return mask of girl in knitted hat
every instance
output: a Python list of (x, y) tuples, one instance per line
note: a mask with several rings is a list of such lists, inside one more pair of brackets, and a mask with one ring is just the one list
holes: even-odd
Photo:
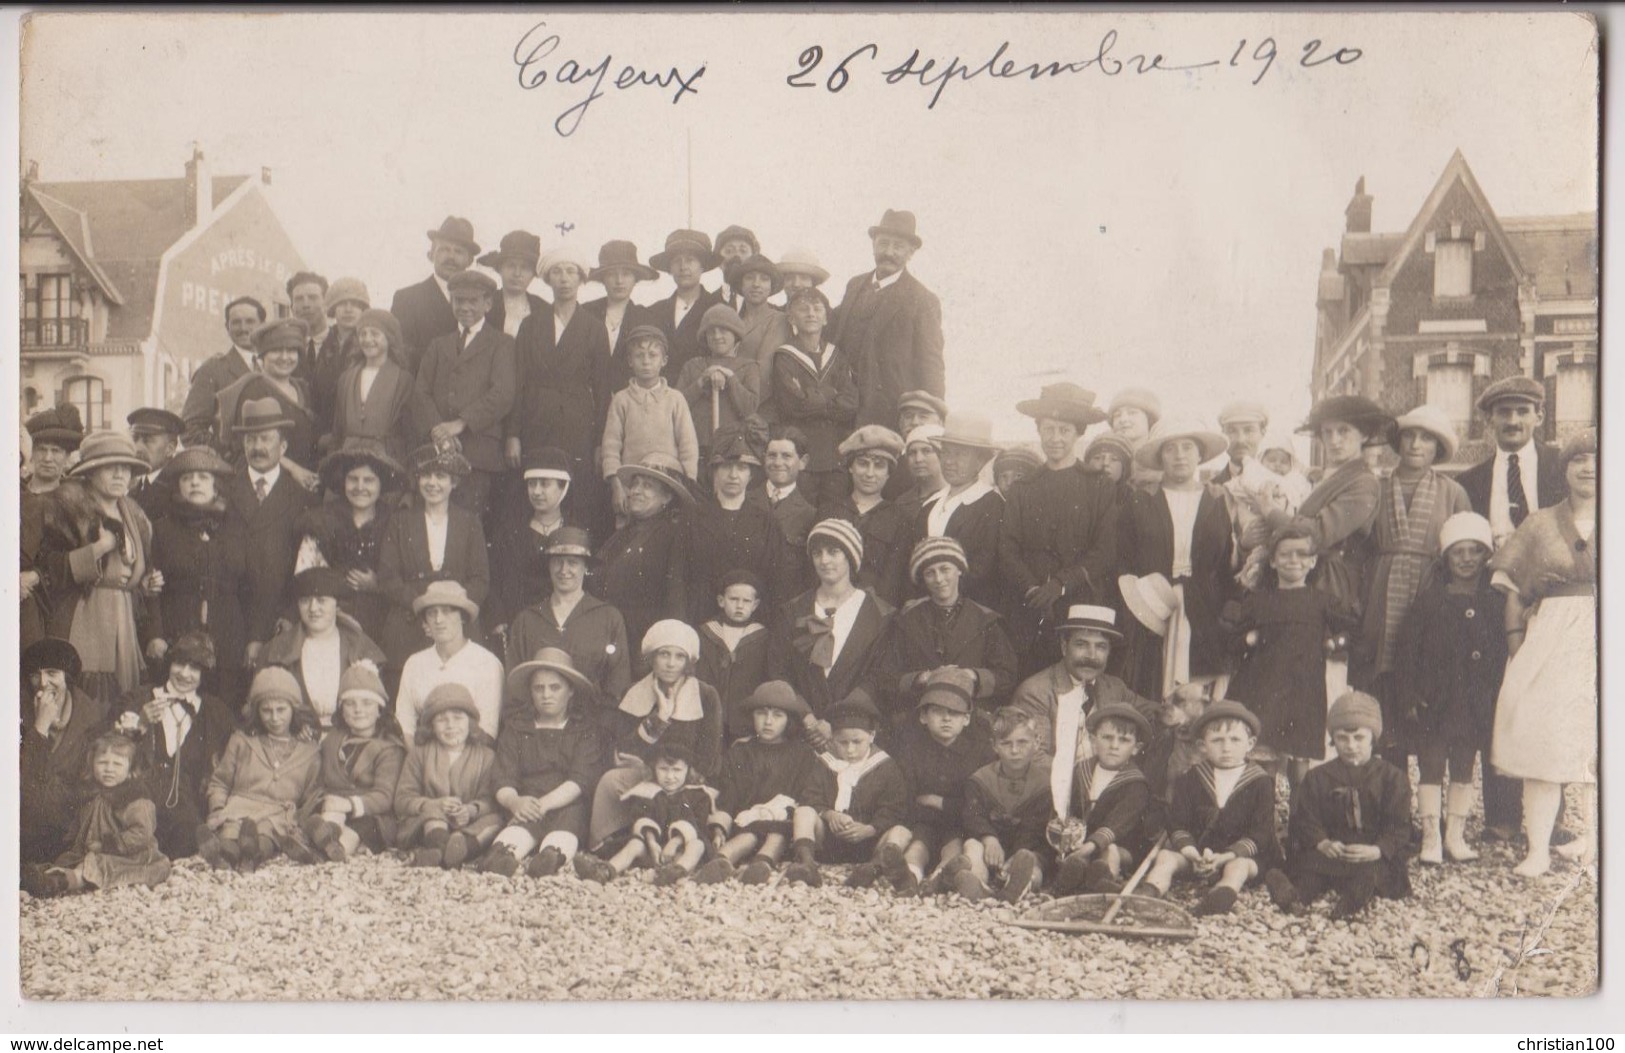
[(141, 755), (136, 743), (125, 735), (110, 731), (97, 738), (91, 746), (89, 772), (91, 794), (81, 807), (73, 847), (47, 868), (33, 863), (22, 868), (22, 887), (34, 896), (50, 896), (125, 885), (157, 886), (168, 878), (171, 864), (159, 849), (156, 834), (157, 813), (146, 779), (141, 777)]
[(397, 719), (388, 711), (389, 702), (375, 664), (364, 659), (349, 666), (340, 677), (338, 708), (331, 728), (320, 744), (321, 800), (300, 826), (315, 848), (333, 862), (342, 862), (364, 845), (372, 852), (381, 852), (394, 843), (396, 831), (392, 805), (406, 753)]
[(272, 665), (256, 673), (245, 708), (243, 728), (233, 733), (210, 779), (207, 794), (209, 814), (197, 834), (199, 854), (215, 868), (229, 867), (248, 874), (281, 850), (297, 859), (310, 860), (297, 828), (297, 816), (318, 804), (320, 756), (315, 740), (316, 720), (291, 672)]
[[(1416, 730), (1412, 744), (1419, 761), (1418, 813), (1422, 823), (1423, 841), (1419, 857), (1426, 864), (1477, 859), (1465, 839), (1466, 820), (1474, 802), (1472, 771), (1477, 753), (1491, 735), (1496, 701), (1506, 667), (1505, 596), (1491, 585), (1489, 561), (1494, 546), (1490, 521), (1474, 512), (1459, 512), (1445, 520), (1440, 531), (1442, 573), (1428, 578), (1415, 598), (1397, 637), (1393, 684), (1398, 696), (1396, 708)], [(1443, 785), (1447, 771), (1450, 778), (1447, 808)], [(1442, 839), (1440, 827), (1441, 810), (1447, 817)]]
[(1264, 879), (1274, 903), (1287, 913), (1301, 914), (1311, 902), (1330, 890), (1338, 892), (1338, 902), (1331, 914), (1333, 920), (1349, 919), (1361, 912), (1375, 896), (1399, 899), (1411, 895), (1407, 867), (1411, 829), (1411, 796), (1408, 775), (1373, 753), (1383, 729), (1381, 706), (1372, 695), (1349, 690), (1333, 704), (1325, 719), (1337, 757), (1312, 769), (1291, 794), (1286, 873), (1272, 869)]
[(394, 794), (394, 812), (399, 822), (398, 847), (413, 851), (411, 866), (454, 869), (489, 846), (503, 822), (495, 800), (495, 753), (491, 739), (479, 726), (479, 711), (468, 688), (458, 683), (443, 683), (430, 690), (420, 713), (416, 741), (407, 758)]
[(702, 773), (718, 771), (722, 748), (722, 714), (720, 697), (715, 689), (692, 675), (701, 649), (698, 635), (687, 623), (667, 618), (652, 625), (642, 639), (641, 657), (652, 671), (629, 688), (610, 718), (616, 766), (602, 777), (594, 794), (589, 842), (596, 851), (620, 847), (615, 835), (625, 832), (635, 817), (632, 807), (622, 796), (633, 787), (652, 778), (650, 763), (657, 746), (674, 742), (692, 751), (694, 767)]

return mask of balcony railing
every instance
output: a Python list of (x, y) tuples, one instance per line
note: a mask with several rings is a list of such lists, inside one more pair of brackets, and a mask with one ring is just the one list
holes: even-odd
[(20, 344), (23, 350), (56, 350), (86, 347), (88, 343), (88, 320), (83, 318), (43, 319), (36, 318), (20, 320)]

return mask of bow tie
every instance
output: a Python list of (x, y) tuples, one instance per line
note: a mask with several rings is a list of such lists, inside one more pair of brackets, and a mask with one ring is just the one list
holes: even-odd
[(834, 664), (833, 613), (833, 608), (826, 616), (808, 615), (797, 620), (797, 627), (800, 632), (795, 644), (809, 660), (827, 674)]

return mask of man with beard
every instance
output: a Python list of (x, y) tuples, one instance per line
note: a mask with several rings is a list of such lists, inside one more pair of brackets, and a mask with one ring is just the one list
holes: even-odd
[[(1080, 604), (1069, 607), (1066, 619), (1059, 626), (1061, 661), (1028, 678), (1017, 687), (1010, 704), (1032, 713), (1040, 749), (1052, 756), (1052, 793), (1062, 812), (1072, 798), (1072, 779), (1077, 763), (1093, 755), (1085, 725), (1089, 715), (1102, 706), (1122, 703), (1133, 707), (1149, 720), (1153, 728), (1163, 728), (1162, 706), (1133, 692), (1123, 681), (1104, 672), (1114, 646), (1123, 642), (1114, 610), (1108, 607)], [(1172, 736), (1165, 733), (1154, 734), (1137, 761), (1159, 797), (1166, 781), (1167, 755)]]
[(897, 420), (900, 399), (904, 393), (921, 389), (940, 398), (946, 390), (940, 300), (906, 270), (908, 262), (923, 243), (917, 234), (914, 213), (887, 209), (879, 225), (869, 228), (876, 268), (851, 279), (831, 327), (831, 342), (851, 355), (861, 397), (855, 426), (878, 424), (889, 427)]
[(424, 351), (435, 338), (457, 332), (458, 322), (452, 308), (448, 283), (452, 277), (468, 269), (480, 251), (470, 220), (448, 215), (439, 229), (426, 232), (431, 244), (427, 257), (432, 265), (432, 274), (420, 283), (397, 290), (389, 312), (400, 322), (407, 360), (402, 364), (414, 375)]

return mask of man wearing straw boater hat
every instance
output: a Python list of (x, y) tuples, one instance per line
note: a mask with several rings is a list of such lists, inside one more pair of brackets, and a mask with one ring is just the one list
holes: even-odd
[(1013, 635), (1022, 648), (1023, 672), (1035, 672), (1055, 653), (1054, 628), (1072, 603), (1106, 603), (1111, 595), (1110, 576), (1115, 555), (1117, 513), (1113, 486), (1103, 474), (1088, 471), (1078, 458), (1077, 440), (1087, 428), (1106, 419), (1106, 412), (1095, 404), (1095, 393), (1067, 381), (1043, 386), (1038, 398), (1019, 401), (1017, 411), (1034, 419), (1045, 463), (1007, 493), (999, 543), (999, 571), (1009, 590)]
[[(1106, 705), (1128, 705), (1140, 713), (1155, 728), (1161, 728), (1159, 703), (1134, 694), (1123, 681), (1104, 672), (1113, 650), (1123, 639), (1115, 611), (1110, 607), (1080, 604), (1071, 606), (1058, 627), (1060, 661), (1020, 683), (1009, 703), (1032, 713), (1040, 749), (1053, 757), (1051, 787), (1057, 815), (1067, 815), (1072, 797), (1072, 777), (1078, 762), (1093, 755), (1085, 726), (1088, 716)], [(1154, 733), (1138, 762), (1156, 793), (1161, 795), (1166, 767), (1167, 737)]]
[(448, 283), (453, 276), (467, 270), (480, 252), (470, 220), (448, 215), (438, 229), (426, 232), (431, 245), (427, 256), (432, 266), (432, 273), (421, 282), (396, 291), (390, 311), (400, 323), (405, 344), (406, 366), (410, 372), (416, 372), (420, 358), (430, 343), (437, 337), (456, 332), (458, 324), (453, 311)]
[(243, 620), (247, 644), (242, 665), (252, 666), (263, 644), (270, 639), (283, 612), (301, 538), (298, 523), (302, 515), (316, 500), (281, 464), (287, 449), (286, 430), (293, 426), (275, 398), (244, 400), (233, 430), (241, 446), (244, 462), (225, 484), (228, 529), (242, 542), (245, 559)]
[(1003, 595), (998, 572), (998, 546), (1005, 505), (1004, 499), (994, 487), (980, 478), (982, 470), (1001, 448), (992, 440), (990, 419), (976, 412), (951, 413), (936, 444), (939, 448), (945, 488), (927, 499), (915, 517), (913, 543), (927, 537), (952, 537), (962, 545), (969, 563), (961, 585), (964, 596), (997, 610), (1002, 604)]
[(916, 218), (913, 212), (887, 209), (879, 223), (869, 229), (876, 269), (851, 279), (831, 326), (830, 341), (853, 357), (861, 396), (856, 426), (875, 423), (890, 427), (896, 419), (902, 393), (920, 389), (942, 398), (946, 390), (940, 299), (907, 271), (907, 263), (923, 243), (916, 231)]
[(709, 236), (699, 231), (678, 229), (668, 236), (663, 250), (651, 257), (650, 263), (656, 269), (670, 274), (676, 286), (671, 296), (650, 306), (656, 323), (667, 335), (668, 359), (663, 375), (674, 385), (688, 359), (704, 352), (700, 342), (703, 316), (708, 308), (722, 301), (722, 296), (702, 286), (702, 275), (720, 266), (720, 258), (713, 252)]
[(540, 237), (523, 230), (513, 230), (502, 236), (498, 250), (479, 256), (478, 263), (497, 272), (501, 279), (500, 295), (495, 295), (486, 319), (488, 325), (510, 336), (516, 336), (520, 325), (528, 316), (541, 313), (546, 304), (544, 299), (528, 291), (538, 274), (537, 267), (541, 258)]
[(177, 451), (184, 424), (178, 415), (160, 408), (142, 407), (131, 412), (127, 417), (132, 439), (149, 468), (145, 474), (132, 478), (128, 493), (142, 508), (150, 520), (155, 521), (167, 513), (173, 487), (159, 484), (159, 477)]
[(657, 280), (660, 273), (639, 261), (637, 247), (631, 241), (611, 240), (600, 247), (597, 267), (590, 271), (587, 280), (602, 285), (607, 292), (605, 297), (583, 303), (583, 307), (598, 317), (604, 326), (611, 351), (611, 360), (608, 375), (608, 390), (614, 392), (625, 388), (631, 376), (627, 361), (627, 336), (641, 325), (657, 325), (652, 310), (632, 301), (631, 296), (637, 282)]

